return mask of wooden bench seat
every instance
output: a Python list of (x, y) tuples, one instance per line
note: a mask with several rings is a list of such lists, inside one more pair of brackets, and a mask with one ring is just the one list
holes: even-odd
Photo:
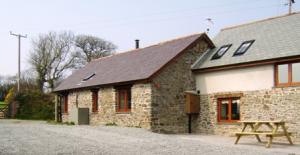
[(265, 132), (266, 133), (261, 132), (238, 132), (234, 134), (239, 135), (262, 135), (273, 134), (270, 132), (271, 133), (267, 133)]
[[(276, 134), (270, 133), (266, 134), (267, 137), (271, 137), (270, 136), (276, 137), (285, 136), (285, 133), (283, 132), (279, 132), (275, 133)], [(290, 137), (292, 134), (292, 132), (287, 132), (287, 133)]]
[[(235, 135), (283, 135), (284, 136), (285, 135), (284, 132), (279, 132), (273, 133), (269, 131), (257, 131), (253, 132), (249, 131), (250, 132), (236, 132)], [(294, 134), (292, 132), (288, 132), (289, 136), (290, 135)]]
[[(284, 132), (279, 132), (275, 133), (263, 131), (250, 132), (250, 131), (248, 132), (240, 132), (234, 133), (237, 135), (235, 136), (240, 135), (266, 135), (267, 137), (272, 136), (274, 137), (279, 136), (285, 136)], [(288, 133), (291, 137), (292, 133), (292, 132), (288, 132)]]

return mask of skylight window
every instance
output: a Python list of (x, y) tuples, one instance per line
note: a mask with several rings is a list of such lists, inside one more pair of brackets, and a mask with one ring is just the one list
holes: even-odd
[(211, 59), (212, 60), (221, 58), (227, 51), (232, 45), (233, 44), (228, 44), (230, 45), (225, 45), (221, 46), (217, 52), (215, 53)]
[(82, 81), (87, 81), (91, 79), (91, 78), (97, 74), (93, 73), (85, 77)]
[(248, 50), (255, 40), (249, 40), (251, 41), (247, 41), (243, 42), (235, 52), (233, 55), (234, 56), (242, 55)]

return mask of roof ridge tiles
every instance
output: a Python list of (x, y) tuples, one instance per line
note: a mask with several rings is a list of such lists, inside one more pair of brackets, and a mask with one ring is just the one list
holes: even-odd
[(102, 57), (92, 60), (93, 61), (97, 61), (107, 58), (123, 54), (125, 54), (138, 51), (148, 48), (156, 46), (158, 46), (171, 42), (183, 39), (190, 37), (192, 37), (197, 35), (201, 36), (200, 35), (206, 34), (202, 32), (203, 33), (196, 33), (188, 35), (183, 36), (168, 40), (157, 43), (141, 48), (128, 50), (123, 52), (118, 53), (114, 53), (114, 54), (108, 56)]
[(231, 29), (240, 27), (249, 25), (254, 24), (261, 22), (263, 22), (276, 19), (281, 18), (288, 16), (292, 16), (298, 14), (300, 14), (300, 10), (299, 12), (294, 12), (290, 14), (286, 14), (278, 16), (276, 16), (272, 17), (259, 20), (255, 20), (255, 21), (248, 22), (241, 24), (239, 24), (231, 26), (226, 27), (221, 29), (220, 31), (228, 30)]

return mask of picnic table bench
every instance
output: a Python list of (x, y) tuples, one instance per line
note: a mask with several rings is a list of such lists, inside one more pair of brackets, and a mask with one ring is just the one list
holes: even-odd
[[(259, 142), (261, 142), (259, 135), (265, 135), (268, 139), (268, 141), (266, 145), (267, 148), (270, 148), (274, 137), (278, 137), (285, 136), (291, 145), (293, 144), (293, 143), (290, 136), (291, 136), (292, 133), (287, 131), (287, 128), (284, 121), (239, 121), (242, 123), (243, 127), (241, 132), (239, 132), (235, 133), (237, 138), (235, 142), (235, 144), (237, 144), (242, 136), (245, 136), (254, 135), (258, 141)], [(263, 125), (265, 125), (271, 130), (267, 131), (261, 131), (257, 130)], [(251, 131), (245, 131), (246, 127), (249, 126), (251, 127)], [(283, 128), (282, 129), (282, 131), (278, 131), (279, 127)]]

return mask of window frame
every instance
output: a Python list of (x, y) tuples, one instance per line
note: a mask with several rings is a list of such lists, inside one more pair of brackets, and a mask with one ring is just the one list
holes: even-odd
[[(228, 45), (224, 45), (219, 48), (212, 57), (211, 60), (215, 60), (219, 59), (231, 48), (232, 44), (226, 44)], [(223, 48), (225, 48), (226, 46), (227, 48), (222, 55), (218, 56), (217, 56), (219, 51)]]
[[(123, 113), (130, 113), (132, 108), (131, 95), (131, 86), (127, 86), (123, 87), (118, 87), (117, 90), (117, 97), (116, 112)], [(121, 99), (120, 95), (123, 94), (124, 96), (124, 108), (121, 109), (120, 106), (121, 100), (119, 99)], [(127, 105), (130, 104), (130, 107)]]
[[(292, 61), (288, 62), (276, 63), (274, 66), (274, 77), (275, 87), (285, 87), (296, 86), (300, 86), (300, 82), (293, 82), (292, 75), (293, 71), (292, 70), (292, 64), (296, 63), (300, 63), (299, 59), (298, 61)], [(288, 65), (288, 82), (286, 83), (279, 83), (279, 77), (278, 72), (279, 74), (278, 67), (280, 65), (284, 65), (284, 64)]]
[[(226, 97), (222, 98), (218, 98), (217, 101), (217, 119), (218, 123), (236, 123), (241, 120), (241, 114), (240, 112), (239, 114), (239, 119), (237, 120), (233, 120), (231, 119), (232, 113), (232, 100), (239, 99), (241, 102), (241, 98), (239, 97)], [(221, 101), (224, 100), (228, 100), (229, 104), (228, 102), (229, 118), (228, 120), (221, 120)], [(239, 107), (239, 113), (240, 111), (240, 109)]]
[[(233, 56), (234, 57), (235, 56), (239, 56), (245, 54), (248, 50), (253, 44), (255, 42), (254, 38), (253, 40), (250, 40), (242, 42), (241, 44), (234, 53)], [(244, 44), (246, 44), (249, 43), (251, 44), (246, 48), (244, 52), (240, 53), (237, 53)]]
[(98, 112), (99, 109), (97, 108), (99, 107), (98, 100), (98, 92), (100, 91), (96, 90), (91, 90), (92, 94), (92, 112)]

